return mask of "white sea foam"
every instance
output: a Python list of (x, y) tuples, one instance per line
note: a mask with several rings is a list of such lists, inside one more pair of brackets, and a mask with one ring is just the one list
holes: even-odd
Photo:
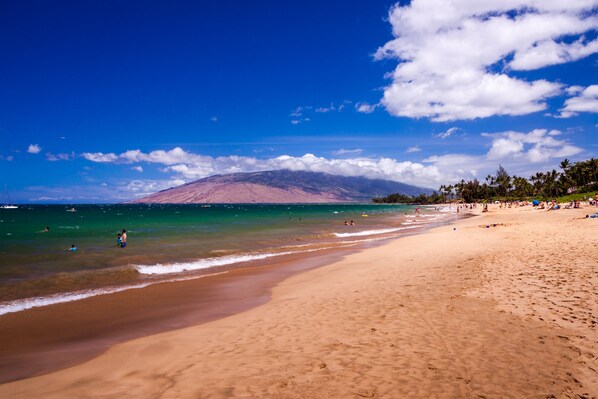
[[(57, 294), (44, 297), (37, 297), (21, 299), (0, 303), (0, 316), (8, 313), (12, 313), (38, 307), (42, 307), (57, 304), (76, 301), (96, 296), (112, 294), (133, 289), (140, 289), (154, 284), (158, 282), (143, 283), (118, 287), (110, 287), (98, 289), (83, 290), (79, 291)], [(167, 280), (165, 281), (172, 282), (181, 281), (218, 275), (228, 272), (221, 272), (208, 275), (189, 277), (184, 277)], [(165, 282), (163, 280), (159, 282)]]
[(167, 264), (143, 265), (134, 265), (135, 269), (140, 273), (150, 275), (180, 273), (180, 272), (206, 269), (214, 267), (264, 259), (272, 257), (291, 254), (296, 252), (289, 251), (287, 252), (256, 254), (250, 254), (234, 255), (201, 259), (196, 261), (190, 262)]
[(427, 224), (431, 222), (423, 220), (421, 221), (419, 221), (415, 220), (417, 221), (406, 221), (401, 224), (406, 225), (418, 225)]
[(110, 294), (131, 289), (143, 288), (149, 285), (149, 284), (143, 284), (114, 288), (110, 288), (91, 290), (80, 291), (53, 295), (46, 297), (37, 297), (14, 300), (0, 304), (0, 315), (29, 309), (37, 307), (41, 307), (56, 304), (75, 301), (95, 296)]
[(341, 238), (352, 237), (364, 236), (384, 234), (390, 233), (407, 229), (415, 228), (418, 226), (408, 226), (404, 227), (401, 227), (385, 229), (375, 230), (369, 230), (351, 233), (332, 233), (337, 237)]

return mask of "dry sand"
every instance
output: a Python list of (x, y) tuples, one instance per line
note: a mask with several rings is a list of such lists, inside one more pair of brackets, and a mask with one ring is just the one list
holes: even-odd
[(598, 220), (582, 218), (589, 210), (534, 211), (528, 208), (493, 210), (489, 213), (347, 256), (344, 260), (289, 278), (275, 288), (271, 302), (251, 310), (209, 323), (130, 341), (116, 346), (91, 361), (55, 373), (0, 385), (0, 398), (213, 398), (236, 397), (325, 398), (375, 397), (388, 398), (525, 398), (598, 397), (598, 348)]

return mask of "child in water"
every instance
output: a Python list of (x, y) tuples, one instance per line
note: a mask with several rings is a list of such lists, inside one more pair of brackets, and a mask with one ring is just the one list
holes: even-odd
[(119, 232), (117, 235), (117, 239), (116, 244), (118, 247), (122, 247), (123, 245), (122, 235)]

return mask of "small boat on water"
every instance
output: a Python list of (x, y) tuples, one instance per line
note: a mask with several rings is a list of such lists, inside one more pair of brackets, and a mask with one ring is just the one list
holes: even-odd
[(68, 212), (76, 212), (76, 210), (73, 206), (72, 208), (65, 210)]
[(16, 205), (12, 205), (11, 202), (10, 196), (7, 189), (6, 184), (5, 187), (5, 191), (8, 201), (8, 203), (6, 204), (0, 205), (0, 209), (16, 209), (19, 207)]

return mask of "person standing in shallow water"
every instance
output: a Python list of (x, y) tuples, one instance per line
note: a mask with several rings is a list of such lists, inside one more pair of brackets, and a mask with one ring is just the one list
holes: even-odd
[(122, 241), (121, 247), (126, 247), (127, 243), (127, 234), (125, 228), (124, 230), (123, 228), (121, 237)]

